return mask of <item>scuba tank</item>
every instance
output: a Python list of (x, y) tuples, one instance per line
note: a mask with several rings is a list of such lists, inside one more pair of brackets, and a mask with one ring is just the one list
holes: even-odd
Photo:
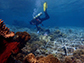
[(42, 13), (42, 12), (38, 13), (34, 18), (35, 19), (43, 14)]

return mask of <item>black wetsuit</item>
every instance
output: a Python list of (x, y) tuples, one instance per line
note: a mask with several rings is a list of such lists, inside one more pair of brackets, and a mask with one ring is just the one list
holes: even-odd
[(40, 24), (45, 20), (49, 19), (50, 18), (48, 14), (46, 13), (48, 12), (43, 12), (45, 13), (45, 17), (44, 18), (40, 18), (40, 16), (35, 19), (32, 19), (30, 22), (31, 25), (36, 25), (38, 31), (39, 26), (38, 28), (39, 23)]

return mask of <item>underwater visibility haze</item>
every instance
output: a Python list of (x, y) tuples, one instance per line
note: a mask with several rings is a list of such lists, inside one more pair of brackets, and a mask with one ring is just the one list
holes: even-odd
[(19, 21), (19, 23), (23, 21), (24, 21), (25, 26), (31, 26), (29, 23), (33, 17), (34, 16), (40, 12), (43, 12), (43, 3), (46, 1), (47, 1), (48, 5), (48, 7), (47, 11), (50, 17), (51, 18), (43, 22), (45, 28), (46, 25), (47, 27), (50, 26), (50, 27), (57, 26), (79, 26), (84, 27), (84, 1), (82, 0), (52, 0), (54, 1), (48, 0), (48, 1), (46, 0), (0, 0), (0, 19), (2, 19), (6, 22), (5, 23), (12, 25), (13, 24), (18, 25), (18, 23), (15, 24), (14, 21)]

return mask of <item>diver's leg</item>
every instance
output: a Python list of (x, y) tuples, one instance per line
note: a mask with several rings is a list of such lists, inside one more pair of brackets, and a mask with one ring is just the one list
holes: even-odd
[(43, 21), (46, 20), (50, 18), (47, 12), (48, 11), (43, 12), (45, 13), (45, 17), (44, 18), (40, 18), (42, 22)]
[(45, 14), (45, 17), (40, 19), (42, 20), (40, 21), (43, 21), (49, 19), (49, 16), (47, 12), (47, 2), (44, 2), (43, 6), (43, 10)]
[(48, 19), (50, 18), (47, 12), (47, 10), (43, 13), (45, 13), (45, 18)]

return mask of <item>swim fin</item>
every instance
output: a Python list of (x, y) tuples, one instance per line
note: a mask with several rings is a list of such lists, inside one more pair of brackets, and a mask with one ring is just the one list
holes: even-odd
[(43, 7), (43, 11), (45, 12), (47, 8), (47, 2), (44, 2)]

